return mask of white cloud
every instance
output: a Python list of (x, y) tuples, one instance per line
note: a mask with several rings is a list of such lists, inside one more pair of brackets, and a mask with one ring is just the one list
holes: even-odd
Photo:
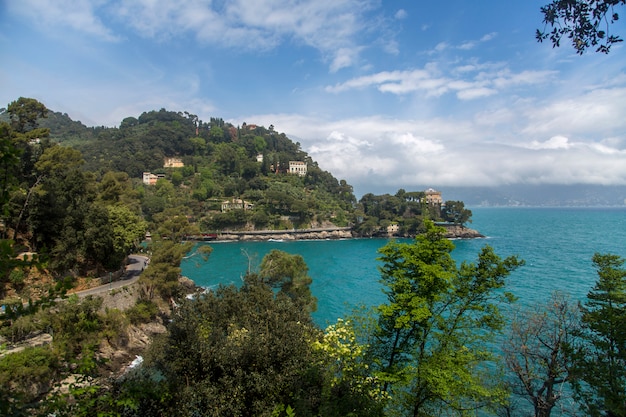
[(176, 36), (182, 33), (193, 33), (201, 42), (227, 48), (241, 48), (249, 50), (267, 50), (275, 48), (283, 42), (294, 42), (318, 49), (328, 63), (331, 73), (354, 64), (362, 48), (359, 39), (365, 30), (372, 30), (365, 22), (363, 14), (379, 6), (372, 0), (318, 0), (314, 1), (306, 0), (293, 1), (283, 0), (234, 0), (221, 6), (205, 0), (185, 0), (174, 3), (168, 0), (142, 0), (130, 3), (124, 2), (119, 14), (129, 25), (147, 37)]
[(5, 6), (10, 13), (24, 17), (30, 20), (41, 29), (46, 30), (53, 30), (67, 27), (79, 32), (87, 34), (106, 41), (118, 41), (120, 38), (108, 27), (104, 24), (98, 15), (101, 11), (106, 1), (74, 0), (20, 0), (20, 1), (8, 1)]
[(526, 117), (532, 121), (523, 130), (523, 134), (545, 134), (549, 132), (558, 132), (569, 135), (574, 134), (593, 137), (597, 140), (604, 139), (602, 132), (626, 132), (626, 119), (623, 112), (626, 107), (626, 88), (605, 89), (599, 88), (582, 94), (578, 94), (574, 97), (558, 97), (546, 103), (537, 103), (525, 109)]
[(497, 34), (496, 32), (492, 32), (483, 36), (480, 40), (481, 42), (485, 42), (489, 41), (493, 39), (497, 36)]
[(330, 66), (330, 72), (335, 72), (343, 68), (352, 66), (358, 58), (359, 48), (341, 48), (335, 52), (332, 62)]
[(493, 39), (497, 36), (497, 32), (493, 32), (483, 36), (477, 40), (468, 40), (464, 41), (457, 45), (454, 45), (447, 42), (441, 42), (437, 44), (433, 50), (429, 52), (429, 54), (440, 53), (447, 50), (451, 49), (455, 49), (464, 51), (468, 51), (472, 50), (476, 48), (482, 43), (487, 42)]
[(479, 87), (477, 88), (469, 88), (463, 89), (458, 91), (457, 96), (460, 100), (472, 100), (480, 98), (487, 97), (492, 95), (497, 94), (497, 90), (491, 88)]
[(571, 146), (567, 137), (561, 136), (554, 136), (544, 142), (532, 141), (528, 148), (532, 149), (569, 149)]
[[(523, 71), (516, 74), (507, 68), (501, 69), (502, 64), (496, 63), (458, 65), (452, 68), (447, 74), (439, 69), (438, 65), (430, 63), (422, 69), (399, 71), (385, 71), (358, 77), (324, 88), (329, 93), (340, 93), (355, 89), (362, 89), (375, 86), (380, 92), (402, 95), (418, 92), (423, 92), (428, 97), (438, 97), (449, 92), (456, 92), (456, 96), (461, 100), (469, 100), (496, 95), (499, 91), (518, 86), (546, 83), (557, 74), (553, 71)], [(472, 77), (472, 73), (480, 70), (477, 74)]]
[(513, 73), (508, 68), (494, 74), (484, 73), (483, 77), (487, 79), (491, 79), (495, 88), (507, 88), (511, 86), (526, 85), (540, 84), (548, 82), (556, 78), (558, 74), (556, 71), (546, 71), (548, 70), (541, 71), (525, 70), (518, 73)]
[[(146, 38), (164, 40), (177, 37), (192, 35), (200, 42), (224, 48), (236, 48), (256, 51), (274, 49), (285, 41), (304, 45), (317, 49), (328, 63), (332, 72), (354, 64), (362, 47), (361, 40), (365, 33), (374, 29), (371, 21), (366, 23), (365, 14), (380, 8), (376, 0), (236, 0), (222, 3), (209, 0), (135, 0), (131, 2), (119, 0), (22, 0), (9, 3), (10, 11), (28, 18), (36, 22), (42, 21), (49, 26), (64, 26), (111, 41), (120, 39), (113, 29), (120, 23)], [(397, 54), (393, 39), (389, 39), (384, 48)], [(383, 25), (385, 20), (381, 19), (376, 24)]]
[(459, 45), (457, 48), (463, 50), (470, 50), (476, 47), (477, 43), (473, 41), (468, 41)]
[(395, 13), (394, 17), (399, 20), (400, 20), (404, 19), (408, 17), (408, 13), (404, 9), (400, 9)]

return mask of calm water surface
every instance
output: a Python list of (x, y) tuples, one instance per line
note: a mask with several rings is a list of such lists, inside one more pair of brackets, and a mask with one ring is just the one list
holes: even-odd
[[(597, 277), (591, 259), (595, 252), (616, 254), (626, 258), (626, 208), (473, 208), (473, 223), (468, 225), (486, 235), (486, 239), (456, 240), (453, 256), (458, 262), (474, 260), (482, 247), (488, 244), (502, 257), (516, 255), (525, 260), (527, 264), (510, 275), (508, 289), (518, 297), (521, 304), (529, 304), (545, 300), (556, 290), (567, 292), (574, 298), (582, 299), (595, 283)], [(188, 260), (182, 264), (183, 274), (208, 289), (221, 284), (239, 284), (249, 266), (258, 266), (263, 256), (272, 249), (279, 249), (289, 253), (302, 255), (309, 268), (309, 274), (313, 279), (312, 290), (318, 301), (318, 311), (313, 315), (319, 325), (324, 326), (347, 314), (354, 306), (362, 304), (370, 306), (385, 302), (379, 281), (377, 250), (389, 241), (385, 239), (350, 239), (344, 240), (282, 242), (243, 242), (211, 243), (214, 250), (207, 263)]]

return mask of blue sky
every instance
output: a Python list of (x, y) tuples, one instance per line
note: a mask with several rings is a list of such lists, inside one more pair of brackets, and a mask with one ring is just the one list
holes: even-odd
[[(133, 0), (5, 0), (0, 6), (0, 108), (21, 96), (37, 98), (52, 110), (64, 112), (88, 125), (118, 126), (123, 118), (162, 108), (195, 113), (203, 120), (218, 116), (237, 125), (245, 122), (274, 127), (298, 142), (322, 168), (353, 185), (357, 194), (421, 189), (425, 187), (484, 186), (511, 184), (587, 184), (626, 185), (626, 48), (618, 43), (608, 56), (591, 52), (579, 57), (568, 44), (556, 49), (534, 41), (535, 30), (542, 27), (540, 8), (550, 0), (449, 0), (444, 2), (411, 0)], [(611, 30), (626, 37), (626, 26), (623, 20)]]

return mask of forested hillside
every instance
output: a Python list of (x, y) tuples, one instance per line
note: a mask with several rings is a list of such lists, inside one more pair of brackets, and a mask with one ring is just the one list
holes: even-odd
[[(199, 220), (203, 217), (207, 224), (200, 224), (205, 229), (242, 226), (249, 222), (259, 227), (280, 227), (280, 216), (287, 217), (299, 226), (304, 226), (312, 221), (322, 222), (333, 219), (333, 223), (346, 225), (355, 200), (351, 187), (344, 181), (338, 181), (329, 173), (325, 171), (283, 133), (276, 132), (272, 125), (268, 128), (245, 124), (236, 127), (217, 117), (205, 122), (186, 112), (173, 112), (162, 109), (143, 113), (138, 118), (128, 117), (122, 121), (119, 128), (79, 128), (77, 123), (62, 115), (56, 114), (54, 118), (42, 119), (41, 126), (57, 127), (56, 133), (51, 133), (51, 138), (81, 151), (87, 170), (102, 175), (109, 171), (126, 173), (131, 179), (141, 179), (143, 172), (161, 174), (178, 192), (178, 197), (188, 201), (180, 202), (191, 209), (195, 218)], [(246, 218), (234, 218), (235, 213), (212, 220), (204, 216), (209, 211), (219, 209), (224, 198), (236, 198), (246, 200), (255, 206)], [(164, 207), (164, 198), (168, 191), (162, 189), (157, 193), (146, 190), (143, 212), (150, 217)], [(300, 161), (307, 163), (307, 173), (305, 177), (288, 176), (289, 161)], [(179, 159), (183, 166), (176, 168), (164, 168), (164, 160), (173, 157)], [(168, 188), (169, 184), (151, 188)]]

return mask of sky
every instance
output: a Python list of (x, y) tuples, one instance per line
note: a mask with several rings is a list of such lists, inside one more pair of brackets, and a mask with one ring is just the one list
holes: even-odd
[[(247, 123), (273, 127), (289, 136), (325, 170), (353, 185), (356, 195), (433, 188), (519, 184), (575, 184), (626, 185), (626, 45), (616, 44), (608, 55), (591, 51), (579, 56), (566, 42), (559, 48), (535, 40), (535, 30), (544, 28), (540, 8), (550, 0), (131, 0), (0, 0), (0, 108), (20, 97), (36, 98), (52, 110), (65, 113), (88, 126), (118, 126), (124, 118), (153, 110), (187, 111), (206, 121), (215, 116), (237, 125)], [(626, 36), (624, 19), (610, 28), (617, 35)]]

